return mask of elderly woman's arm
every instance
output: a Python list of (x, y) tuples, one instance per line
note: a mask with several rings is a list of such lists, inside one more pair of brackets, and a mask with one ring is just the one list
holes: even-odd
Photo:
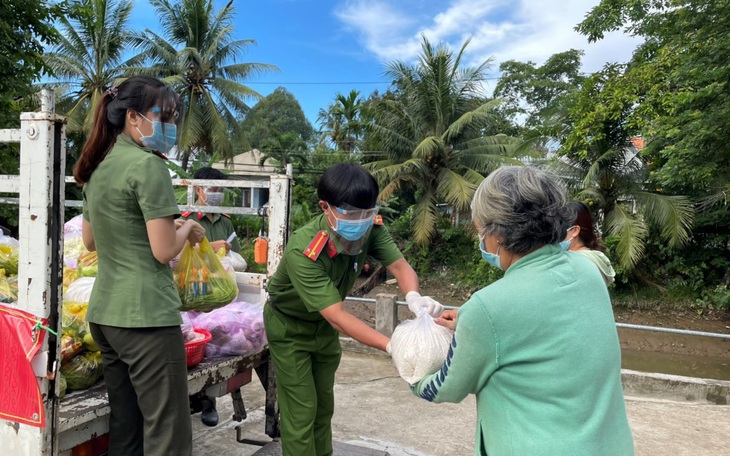
[(499, 366), (496, 338), (489, 320), (479, 298), (474, 297), (460, 309), (452, 343), (446, 359), (440, 371), (426, 377), (410, 387), (415, 394), (431, 402), (460, 402), (468, 395), (480, 391), (486, 383), (489, 378)]

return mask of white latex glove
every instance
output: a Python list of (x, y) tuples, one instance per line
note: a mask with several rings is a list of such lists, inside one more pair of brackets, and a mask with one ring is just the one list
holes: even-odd
[(443, 310), (443, 305), (442, 305), (430, 297), (426, 296), (421, 296), (417, 291), (411, 291), (406, 294), (406, 300), (409, 310), (415, 314), (417, 314), (418, 309), (424, 308), (429, 315), (433, 317), (439, 316)]

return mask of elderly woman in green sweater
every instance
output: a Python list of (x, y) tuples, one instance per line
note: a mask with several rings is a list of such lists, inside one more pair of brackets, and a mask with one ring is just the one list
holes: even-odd
[(634, 454), (633, 441), (626, 414), (620, 375), (621, 354), (609, 296), (600, 273), (586, 257), (565, 252), (559, 244), (575, 216), (568, 203), (566, 191), (558, 180), (533, 167), (502, 167), (489, 175), (478, 188), (471, 204), (473, 221), (479, 234), (482, 257), (491, 265), (505, 271), (504, 277), (474, 294), (458, 311), (445, 311), (437, 322), (454, 330), (453, 340), (446, 360), (440, 371), (411, 386), (416, 395), (433, 402), (460, 402), (469, 394), (476, 394), (478, 415), (474, 455), (556, 455), (625, 456)]

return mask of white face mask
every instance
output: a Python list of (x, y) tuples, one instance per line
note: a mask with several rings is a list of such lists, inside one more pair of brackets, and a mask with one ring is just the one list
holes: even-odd
[(223, 203), (224, 197), (224, 192), (206, 192), (205, 204), (209, 206), (219, 206)]

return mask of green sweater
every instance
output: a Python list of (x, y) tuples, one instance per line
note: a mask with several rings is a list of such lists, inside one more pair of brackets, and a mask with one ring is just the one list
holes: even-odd
[(522, 258), (508, 269), (502, 279), (479, 291), (460, 308), (451, 348), (441, 371), (426, 377), (412, 387), (414, 393), (427, 400), (435, 402), (459, 402), (472, 392), (477, 398), (477, 415), (475, 455), (625, 456), (634, 454), (632, 437), (626, 415), (620, 374), (621, 356), (609, 295), (598, 270), (585, 256), (562, 252), (558, 245), (548, 245)]

